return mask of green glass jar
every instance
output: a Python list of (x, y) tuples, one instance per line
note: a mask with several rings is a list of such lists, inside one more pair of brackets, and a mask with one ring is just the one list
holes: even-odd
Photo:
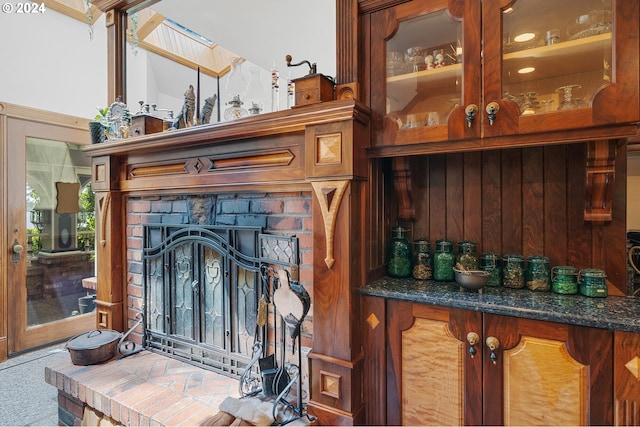
[(392, 234), (391, 239), (388, 245), (387, 254), (387, 275), (391, 277), (400, 278), (410, 277), (412, 272), (411, 265), (411, 247), (407, 236), (409, 230), (404, 227), (394, 227), (392, 230)]
[(430, 280), (433, 276), (433, 259), (430, 248), (430, 240), (423, 238), (414, 240), (414, 253), (412, 274), (415, 279), (420, 280)]
[(603, 270), (595, 269), (584, 269), (579, 271), (578, 280), (578, 288), (580, 294), (590, 297), (606, 297), (608, 293), (606, 282), (606, 274)]
[(458, 247), (457, 262), (459, 263), (468, 270), (479, 270), (479, 260), (477, 252), (477, 243), (472, 241), (461, 241), (458, 243)]
[(494, 253), (483, 253), (480, 257), (480, 268), (481, 270), (489, 272), (489, 277), (487, 282), (487, 286), (492, 286), (497, 287), (502, 285), (502, 272), (501, 259), (499, 255)]
[(503, 259), (503, 279), (502, 283), (504, 287), (518, 289), (524, 288), (525, 284), (524, 277), (524, 257), (520, 255), (505, 255)]
[(554, 266), (551, 270), (551, 287), (553, 292), (560, 294), (576, 294), (578, 291), (576, 268), (571, 266)]
[(434, 260), (433, 279), (437, 281), (454, 281), (454, 274), (453, 267), (455, 266), (456, 258), (455, 254), (453, 252), (452, 241), (445, 239), (436, 240), (436, 251), (434, 255)]
[(527, 258), (527, 269), (525, 275), (525, 282), (527, 289), (535, 291), (549, 291), (551, 287), (549, 263), (549, 258), (542, 256), (531, 256)]

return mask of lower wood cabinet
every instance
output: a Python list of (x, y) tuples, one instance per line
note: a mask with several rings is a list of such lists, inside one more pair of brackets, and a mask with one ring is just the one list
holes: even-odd
[[(382, 382), (386, 390), (385, 412), (379, 409), (367, 411), (371, 418), (367, 423), (395, 425), (605, 425), (613, 423), (613, 331), (505, 316), (391, 300), (373, 302), (369, 297), (363, 307), (373, 309), (367, 318), (369, 330), (365, 335), (365, 343), (380, 343), (382, 330), (372, 328), (371, 316), (384, 320), (385, 354), (371, 355), (376, 362), (365, 364), (375, 376), (376, 364), (383, 360), (386, 365), (386, 378)], [(381, 352), (372, 344), (365, 352)]]
[(614, 370), (614, 424), (620, 426), (640, 426), (640, 334), (620, 331), (616, 331), (614, 335), (614, 353), (615, 357)]

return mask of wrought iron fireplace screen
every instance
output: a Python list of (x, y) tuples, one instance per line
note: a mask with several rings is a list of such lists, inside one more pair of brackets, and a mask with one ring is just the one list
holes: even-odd
[(268, 297), (270, 290), (261, 275), (261, 267), (268, 266), (290, 267), (298, 264), (298, 238), (263, 234), (261, 228), (232, 226), (169, 225), (149, 224), (144, 226), (143, 245), (144, 309), (144, 347), (151, 350), (234, 377), (240, 377), (252, 358), (252, 348), (257, 336), (266, 336), (257, 321), (258, 300), (264, 295)]

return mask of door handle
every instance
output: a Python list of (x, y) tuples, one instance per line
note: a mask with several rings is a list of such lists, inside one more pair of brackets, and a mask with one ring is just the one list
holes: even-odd
[(19, 244), (19, 243), (16, 238), (12, 246), (12, 262), (14, 263), (18, 263), (20, 259), (21, 253), (23, 252), (24, 248), (23, 246)]

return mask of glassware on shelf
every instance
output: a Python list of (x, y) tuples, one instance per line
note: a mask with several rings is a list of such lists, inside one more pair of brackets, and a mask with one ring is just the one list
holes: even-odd
[(249, 70), (250, 74), (250, 78), (249, 82), (247, 86), (247, 99), (249, 107), (248, 109), (249, 113), (253, 115), (258, 114), (263, 111), (264, 103), (263, 99), (264, 93), (263, 87), (261, 83), (260, 74), (260, 69), (257, 67), (251, 67)]
[(237, 119), (248, 116), (249, 112), (241, 106), (244, 104), (240, 99), (240, 95), (236, 95), (231, 101), (227, 102), (228, 108), (226, 108), (224, 112), (223, 117), (225, 121), (229, 121)]
[(413, 66), (413, 71), (416, 72), (423, 70), (424, 65), (426, 49), (423, 47), (412, 47), (407, 49), (405, 58), (407, 62)]
[(569, 40), (574, 40), (597, 35), (608, 33), (612, 31), (612, 15), (610, 9), (600, 9), (596, 10), (593, 10), (586, 14), (579, 15), (576, 19), (571, 21), (567, 26), (567, 33), (569, 36)]
[(406, 71), (406, 64), (403, 56), (401, 52), (391, 51), (387, 53), (386, 66), (387, 72), (387, 76), (393, 76), (405, 73)]
[(556, 89), (556, 92), (563, 94), (563, 98), (560, 103), (559, 110), (565, 110), (570, 109), (579, 108), (578, 104), (573, 98), (573, 91), (576, 89), (581, 89), (583, 86), (576, 84), (562, 86)]
[(274, 112), (279, 110), (280, 106), (280, 97), (279, 93), (280, 87), (280, 76), (279, 72), (274, 63), (274, 64), (271, 70), (271, 111)]
[(223, 100), (224, 104), (229, 106), (224, 112), (223, 116), (225, 120), (231, 120), (246, 116), (248, 114), (247, 110), (241, 107), (246, 99), (246, 95), (247, 83), (243, 75), (242, 68), (243, 59), (238, 57), (233, 57), (230, 63), (231, 70), (228, 76), (223, 95)]

